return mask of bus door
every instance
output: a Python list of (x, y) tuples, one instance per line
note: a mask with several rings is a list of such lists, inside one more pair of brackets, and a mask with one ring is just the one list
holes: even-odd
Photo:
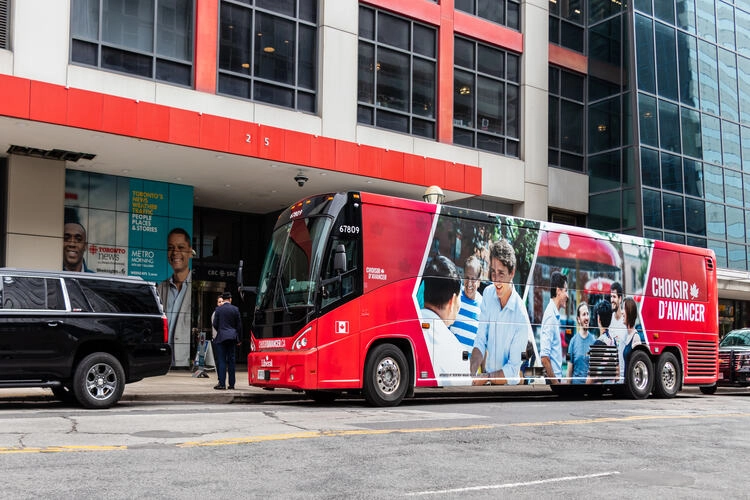
[(320, 309), (317, 332), (318, 362), (318, 387), (322, 389), (333, 388), (346, 382), (351, 386), (352, 381), (359, 381), (361, 377), (361, 355), (359, 343), (360, 319), (360, 300), (354, 300), (362, 294), (361, 251), (361, 236), (353, 224), (345, 224), (341, 221), (348, 218), (343, 214), (334, 226), (329, 245), (324, 256), (322, 265), (318, 300)]

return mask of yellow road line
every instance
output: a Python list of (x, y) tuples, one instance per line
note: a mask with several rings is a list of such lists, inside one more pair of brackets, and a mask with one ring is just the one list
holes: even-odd
[[(603, 417), (584, 419), (557, 420), (534, 422), (522, 422), (503, 424), (493, 424), (441, 427), (386, 429), (373, 430), (365, 429), (318, 431), (309, 431), (200, 441), (192, 441), (174, 444), (177, 448), (211, 447), (300, 439), (307, 439), (329, 437), (341, 437), (361, 435), (375, 435), (425, 433), (480, 430), (494, 429), (508, 427), (537, 427), (567, 425), (587, 425), (597, 423), (608, 423), (638, 421), (675, 420), (689, 420), (715, 418), (750, 418), (750, 413), (712, 413), (714, 414), (676, 415), (639, 415), (619, 417)], [(130, 449), (127, 445), (90, 445), (86, 446), (52, 446), (39, 448), (35, 447), (0, 447), (0, 454), (27, 453), (50, 453), (104, 451), (118, 451)]]

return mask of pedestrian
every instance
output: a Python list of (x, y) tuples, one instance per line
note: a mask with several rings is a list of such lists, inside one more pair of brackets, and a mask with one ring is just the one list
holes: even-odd
[(222, 297), (222, 304), (216, 308), (212, 322), (213, 327), (217, 333), (213, 341), (214, 351), (217, 367), (218, 383), (213, 389), (222, 390), (227, 388), (225, 384), (228, 372), (228, 389), (234, 389), (235, 381), (235, 347), (240, 342), (241, 320), (239, 309), (231, 303), (233, 295), (229, 292), (223, 292)]

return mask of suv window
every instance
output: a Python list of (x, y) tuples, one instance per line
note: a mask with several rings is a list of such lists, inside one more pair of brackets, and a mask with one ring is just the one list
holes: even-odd
[(34, 277), (4, 276), (0, 285), (0, 304), (2, 309), (65, 310), (65, 304), (59, 279)]
[(67, 278), (65, 280), (66, 287), (71, 305), (71, 310), (74, 312), (91, 312), (91, 307), (85, 297), (84, 293), (76, 280)]
[(152, 289), (146, 284), (127, 283), (116, 281), (99, 280), (80, 278), (75, 280), (81, 288), (86, 298), (95, 312), (125, 313), (136, 314), (160, 314)]

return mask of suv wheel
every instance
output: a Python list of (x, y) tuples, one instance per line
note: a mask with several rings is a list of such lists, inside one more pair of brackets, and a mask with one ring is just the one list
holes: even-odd
[(98, 352), (87, 356), (76, 366), (73, 385), (73, 390), (78, 401), (85, 408), (97, 409), (108, 408), (117, 403), (121, 397), (124, 390), (125, 376), (122, 366), (116, 358), (108, 353)]

